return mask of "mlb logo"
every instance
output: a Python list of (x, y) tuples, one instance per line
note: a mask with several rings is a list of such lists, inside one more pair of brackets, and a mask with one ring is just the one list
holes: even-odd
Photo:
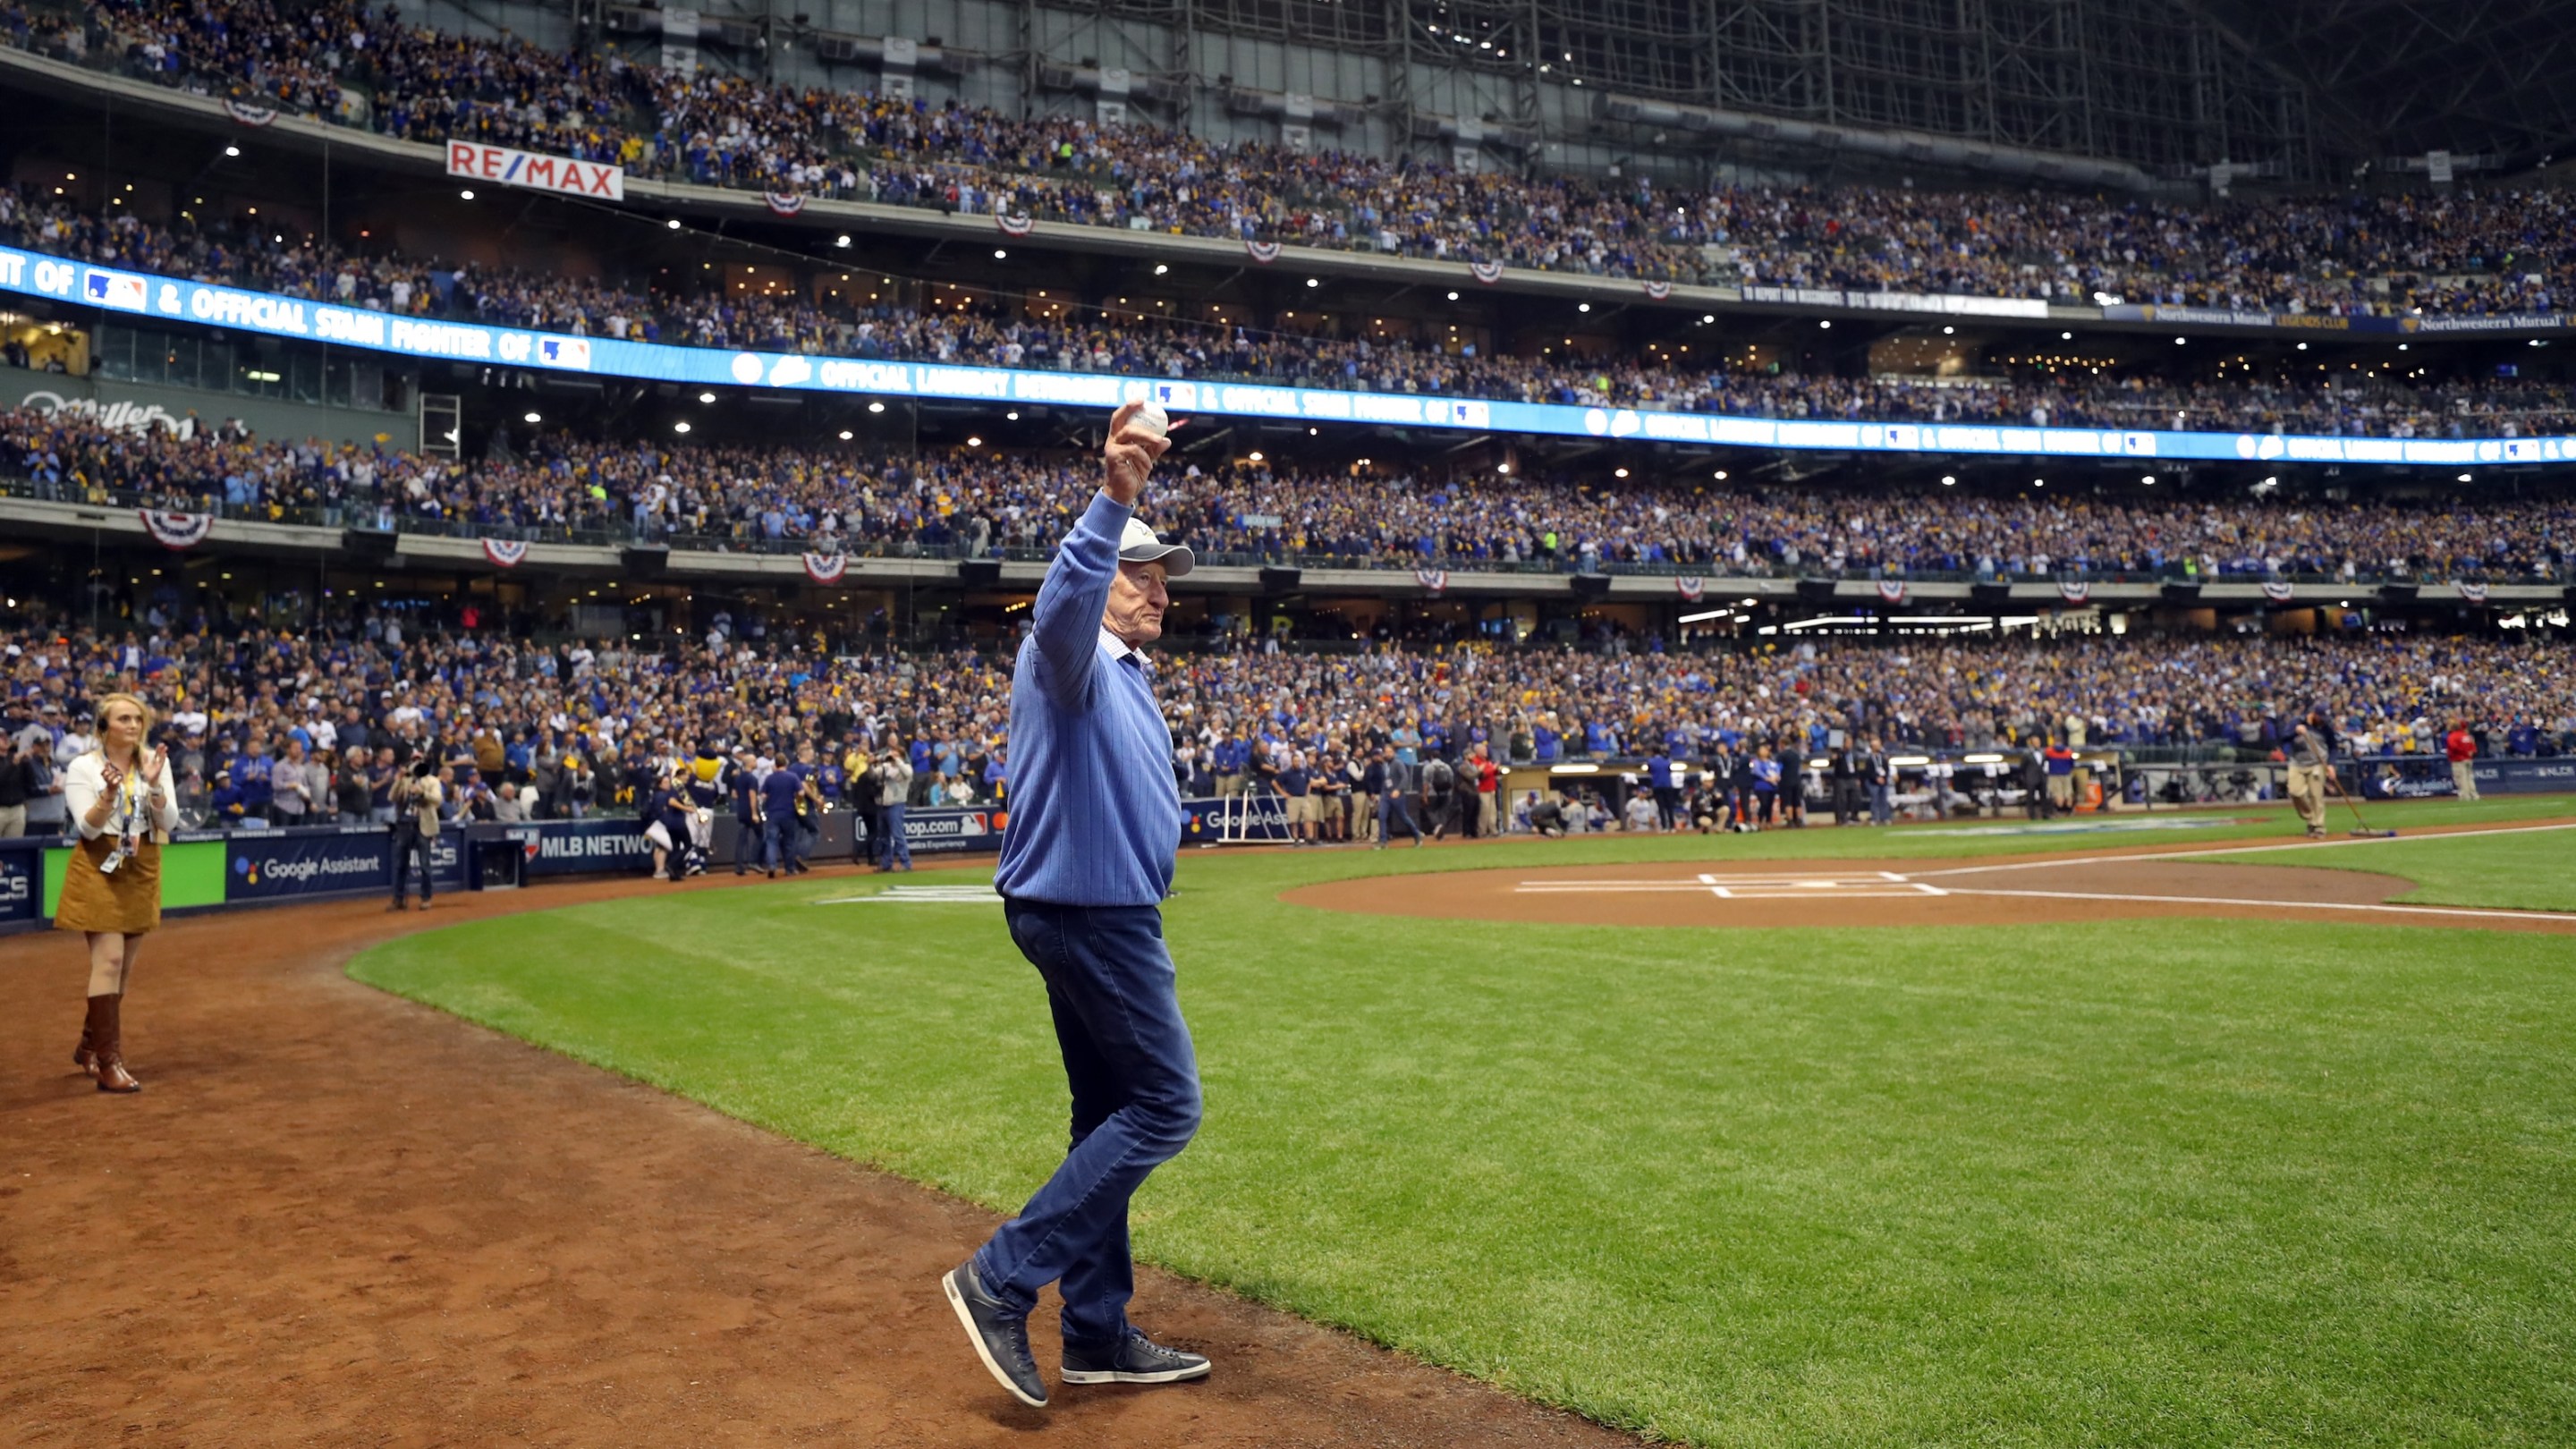
[(547, 365), (576, 370), (588, 370), (591, 365), (590, 340), (585, 338), (558, 338), (551, 337), (541, 339), (539, 345), (540, 360)]
[(2123, 454), (2134, 457), (2156, 455), (2156, 441), (2152, 433), (2131, 432), (2121, 435), (2121, 446)]
[(147, 305), (147, 292), (145, 280), (139, 276), (92, 269), (84, 275), (84, 293), (86, 300), (97, 305), (131, 311), (143, 311)]
[(1485, 402), (1463, 401), (1450, 403), (1451, 421), (1456, 426), (1479, 428), (1489, 426), (1490, 408)]
[(1152, 400), (1167, 410), (1196, 410), (1199, 406), (1195, 384), (1184, 382), (1159, 382), (1151, 386)]

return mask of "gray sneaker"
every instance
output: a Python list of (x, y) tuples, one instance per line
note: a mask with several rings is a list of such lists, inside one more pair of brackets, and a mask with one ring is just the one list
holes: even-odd
[(1204, 1356), (1164, 1347), (1131, 1328), (1124, 1339), (1107, 1351), (1066, 1344), (1062, 1356), (1062, 1378), (1066, 1384), (1132, 1383), (1137, 1384), (1167, 1383), (1201, 1377), (1210, 1373), (1211, 1362)]
[(984, 1290), (971, 1260), (943, 1276), (943, 1288), (983, 1365), (1002, 1386), (1025, 1405), (1044, 1408), (1049, 1396), (1030, 1349), (1025, 1315), (1014, 1315), (1004, 1304)]

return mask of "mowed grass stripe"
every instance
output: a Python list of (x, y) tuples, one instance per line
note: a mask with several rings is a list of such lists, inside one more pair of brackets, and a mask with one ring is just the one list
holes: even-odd
[[(2195, 921), (1981, 929), (1764, 932), (1554, 927), (1331, 915), (1276, 900), (1292, 884), (1395, 866), (1551, 863), (1567, 853), (1519, 845), (1491, 852), (1188, 856), (1167, 918), (1210, 1097), (1206, 1131), (1139, 1196), (1138, 1251), (1169, 1266), (1610, 1422), (1705, 1444), (2540, 1444), (2576, 1441), (2570, 1203), (2576, 1203), (2576, 953), (2563, 938), (2363, 925)], [(455, 927), (372, 950), (352, 974), (998, 1209), (1014, 1208), (1059, 1155), (1065, 1102), (1042, 994), (991, 912), (885, 912), (805, 904), (842, 882), (633, 900)], [(1592, 859), (1709, 859), (1709, 841), (1585, 842)], [(1847, 832), (1873, 854), (1904, 833)], [(1811, 857), (1834, 831), (1786, 837)]]

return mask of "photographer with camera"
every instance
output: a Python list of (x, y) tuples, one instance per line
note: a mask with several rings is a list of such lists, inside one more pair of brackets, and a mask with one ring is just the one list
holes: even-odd
[(388, 911), (400, 912), (408, 908), (407, 889), (409, 875), (416, 863), (419, 878), (421, 910), (431, 909), (433, 893), (431, 852), (440, 828), (440, 811), (445, 798), (445, 787), (433, 758), (425, 753), (415, 758), (406, 773), (390, 787), (395, 810), (393, 825), (393, 898)]

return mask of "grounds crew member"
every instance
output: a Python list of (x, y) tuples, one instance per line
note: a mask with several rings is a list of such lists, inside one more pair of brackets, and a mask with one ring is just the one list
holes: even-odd
[(2288, 752), (2288, 789), (2293, 806), (2311, 838), (2325, 837), (2325, 800), (2329, 788), (2335, 783), (2331, 761), (2332, 737), (2321, 715), (2312, 713), (2297, 725)]
[(1209, 1360), (1151, 1342), (1125, 1316), (1134, 1289), (1128, 1230), (1128, 1199), (1153, 1168), (1181, 1151), (1199, 1126), (1201, 1097), (1192, 1042), (1177, 999), (1175, 968), (1165, 945), (1158, 902), (1169, 893), (1185, 816), (1168, 762), (1171, 741), (1140, 650), (1161, 635), (1168, 580), (1194, 566), (1189, 549), (1162, 543), (1132, 511), (1169, 438), (1160, 411), (1132, 401), (1112, 414), (1104, 483), (1064, 541), (1043, 582), (1013, 677), (1009, 746), (1014, 801), (994, 882), (1013, 941), (1043, 977), (1072, 1094), (1071, 1151), (1020, 1212), (942, 1282), (982, 1364), (1021, 1403), (1043, 1407), (1049, 1395), (1029, 1346), (1026, 1321), (1044, 1284), (1060, 1285), (1064, 1383), (1160, 1383), (1205, 1376)]

